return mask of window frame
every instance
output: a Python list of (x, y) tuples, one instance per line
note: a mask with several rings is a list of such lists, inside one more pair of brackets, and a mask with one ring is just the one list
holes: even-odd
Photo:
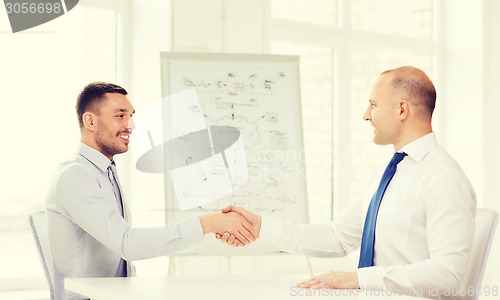
[[(437, 87), (442, 80), (443, 68), (443, 28), (444, 24), (443, 17), (443, 0), (432, 0), (432, 37), (427, 39), (404, 37), (396, 35), (386, 34), (357, 29), (351, 26), (351, 4), (349, 0), (337, 0), (337, 27), (271, 18), (271, 3), (267, 7), (267, 23), (265, 34), (265, 49), (269, 52), (272, 41), (277, 40), (288, 42), (309, 43), (317, 46), (330, 47), (334, 54), (332, 69), (333, 93), (332, 97), (333, 105), (333, 143), (332, 164), (333, 192), (330, 200), (332, 206), (331, 217), (335, 216), (341, 212), (351, 197), (351, 187), (349, 182), (344, 181), (340, 182), (339, 170), (350, 170), (352, 166), (350, 159), (334, 159), (335, 152), (341, 149), (349, 149), (351, 145), (351, 139), (350, 132), (344, 128), (349, 128), (350, 120), (350, 102), (341, 99), (351, 99), (350, 81), (352, 76), (351, 59), (351, 46), (357, 43), (369, 44), (375, 47), (381, 46), (405, 50), (411, 50), (432, 55), (433, 81)], [(443, 119), (436, 119), (433, 124), (438, 128), (442, 127)]]

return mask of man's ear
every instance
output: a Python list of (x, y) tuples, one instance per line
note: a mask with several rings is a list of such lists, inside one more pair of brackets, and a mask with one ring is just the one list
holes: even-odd
[(94, 131), (95, 127), (95, 115), (90, 112), (85, 112), (82, 116), (83, 126), (92, 131)]
[(399, 112), (399, 118), (402, 120), (407, 118), (409, 114), (409, 104), (406, 100), (402, 99), (400, 100), (399, 101), (399, 108), (398, 106)]

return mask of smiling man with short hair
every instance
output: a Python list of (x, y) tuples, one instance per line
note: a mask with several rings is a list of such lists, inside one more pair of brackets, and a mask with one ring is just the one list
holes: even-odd
[(229, 232), (237, 237), (241, 245), (255, 241), (256, 232), (252, 225), (237, 213), (227, 214), (218, 213), (205, 215), (162, 227), (146, 228), (133, 228), (130, 224), (130, 213), (119, 183), (113, 156), (127, 151), (132, 131), (135, 127), (132, 119), (135, 111), (128, 98), (126, 90), (117, 85), (101, 82), (94, 82), (86, 86), (78, 97), (76, 107), (81, 133), (81, 138), (77, 153), (68, 160), (59, 165), (53, 177), (46, 200), (46, 214), (50, 247), (52, 252), (56, 299), (82, 299), (81, 296), (64, 290), (64, 277), (123, 277), (132, 275), (130, 261), (161, 256), (173, 253), (202, 240), (203, 236), (208, 233)]

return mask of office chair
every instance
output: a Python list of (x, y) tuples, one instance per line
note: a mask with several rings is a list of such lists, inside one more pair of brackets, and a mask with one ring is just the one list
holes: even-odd
[(495, 233), (499, 217), (499, 214), (495, 210), (486, 208), (478, 208), (476, 212), (476, 223), (475, 234), (472, 246), (470, 263), (463, 282), (463, 286), (465, 289), (464, 294), (468, 294), (462, 297), (463, 300), (477, 300), (481, 289), (481, 284), (489, 253)]
[(52, 256), (48, 239), (47, 231), (46, 227), (45, 212), (43, 211), (38, 211), (33, 213), (29, 216), (29, 220), (31, 229), (37, 248), (40, 260), (48, 283), (50, 294), (50, 299), (53, 300), (54, 298), (53, 271)]

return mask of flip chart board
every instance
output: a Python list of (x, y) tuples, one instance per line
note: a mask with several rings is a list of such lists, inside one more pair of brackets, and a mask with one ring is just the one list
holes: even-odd
[[(196, 92), (207, 128), (232, 128), (237, 131), (243, 145), (245, 158), (247, 176), (232, 179), (244, 178), (244, 182), (239, 182), (235, 189), (225, 196), (203, 205), (184, 211), (179, 208), (173, 183), (178, 179), (172, 177), (171, 173), (165, 171), (166, 203), (166, 222), (176, 222), (190, 215), (196, 215), (220, 210), (230, 204), (244, 207), (256, 213), (271, 216), (296, 222), (308, 223), (306, 180), (303, 145), (299, 80), (299, 56), (251, 54), (179, 53), (171, 52), (162, 52), (161, 57), (162, 91), (163, 98), (191, 89)], [(208, 188), (205, 175), (212, 175), (205, 173), (192, 176), (190, 185), (185, 185), (191, 194), (201, 193)], [(210, 140), (216, 143), (217, 136), (208, 136)], [(208, 247), (201, 244), (198, 248), (201, 252)], [(186, 167), (192, 168), (192, 162), (186, 161)], [(238, 172), (230, 172), (230, 177)]]

